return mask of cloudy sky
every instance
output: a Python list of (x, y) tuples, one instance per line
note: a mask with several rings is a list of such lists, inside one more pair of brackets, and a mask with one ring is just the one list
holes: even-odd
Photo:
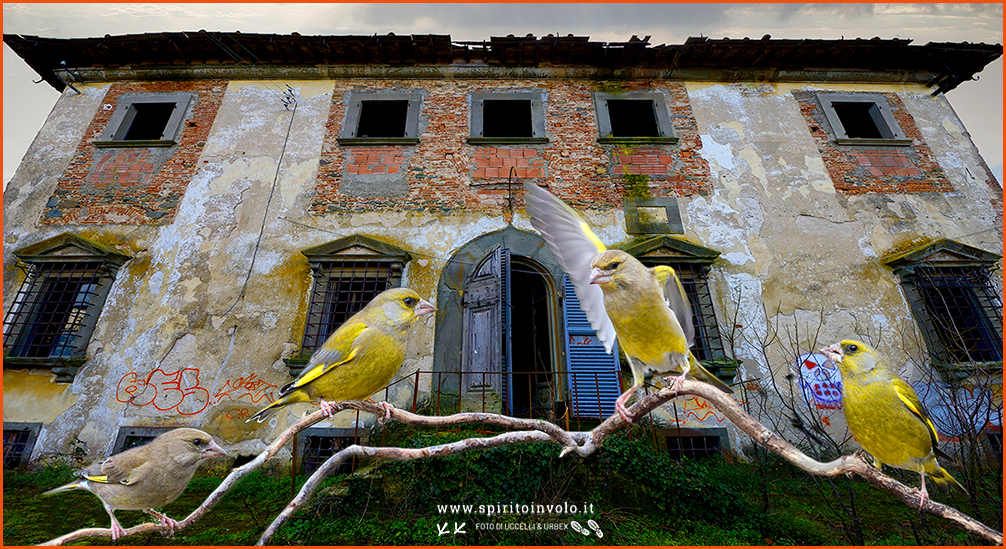
[[(1000, 45), (1003, 41), (1003, 4), (870, 4), (866, 3), (768, 4), (631, 4), (429, 4), (257, 4), (3, 4), (3, 32), (61, 38), (71, 38), (167, 31), (240, 31), (248, 33), (355, 34), (449, 34), (454, 40), (481, 40), (503, 35), (548, 34), (588, 36), (597, 41), (624, 41), (633, 35), (650, 35), (652, 44), (680, 44), (690, 36), (758, 38), (767, 33), (774, 38), (909, 38), (919, 45), (929, 42), (981, 42)], [(32, 84), (38, 76), (4, 45), (3, 70), (4, 187), (12, 176), (23, 154), (59, 96), (48, 84)], [(1003, 159), (1003, 62), (1001, 58), (982, 72), (978, 81), (965, 83), (947, 96), (1001, 183)]]

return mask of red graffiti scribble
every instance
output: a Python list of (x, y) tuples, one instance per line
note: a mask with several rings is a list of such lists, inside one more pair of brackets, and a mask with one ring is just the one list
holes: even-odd
[(225, 397), (232, 401), (237, 401), (246, 397), (254, 403), (258, 403), (265, 399), (270, 403), (274, 402), (273, 390), (279, 386), (264, 381), (258, 378), (256, 374), (252, 373), (244, 377), (240, 377), (234, 380), (228, 380), (225, 384), (213, 397), (212, 403), (215, 405), (220, 403)]
[(225, 416), (229, 419), (246, 419), (252, 416), (251, 411), (247, 408), (231, 408), (225, 412)]
[(597, 338), (592, 336), (586, 335), (570, 335), (568, 343), (572, 346), (595, 346), (600, 344)]
[[(199, 370), (194, 368), (187, 368), (171, 373), (167, 373), (160, 369), (155, 369), (143, 379), (135, 372), (128, 373), (121, 378), (117, 386), (116, 401), (141, 407), (152, 405), (159, 411), (168, 411), (173, 410), (182, 415), (193, 415), (201, 412), (209, 405), (209, 391), (199, 385)], [(189, 401), (192, 409), (184, 411), (180, 405)]]

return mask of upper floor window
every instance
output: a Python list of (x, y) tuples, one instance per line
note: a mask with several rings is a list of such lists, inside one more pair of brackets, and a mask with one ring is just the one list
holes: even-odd
[(471, 97), (471, 111), (469, 143), (546, 143), (544, 109), (540, 92), (474, 92)]
[(906, 298), (920, 328), (934, 363), (958, 375), (967, 375), (982, 363), (996, 363), (1000, 369), (1003, 355), (1002, 336), (1002, 308), (1001, 289), (994, 285), (992, 274), (1000, 256), (949, 240), (941, 240), (895, 257), (887, 261), (901, 279)]
[(599, 141), (603, 143), (677, 143), (663, 95), (659, 93), (641, 92), (626, 92), (617, 94), (607, 93), (595, 93), (594, 98), (598, 119)]
[(67, 233), (14, 252), (27, 275), (5, 316), (4, 325), (4, 365), (26, 365), (38, 367), (52, 367), (58, 382), (70, 382), (85, 359), (86, 348), (118, 268), (130, 257), (120, 252), (97, 243)]
[(192, 93), (178, 92), (180, 93), (126, 93), (121, 96), (117, 107), (107, 103), (103, 108), (115, 110), (100, 138), (92, 143), (99, 147), (135, 147), (172, 146), (176, 144), (182, 123), (196, 95)]
[(419, 143), (419, 114), (421, 102), (421, 95), (419, 91), (405, 92), (375, 91), (373, 92), (351, 92), (346, 107), (346, 119), (341, 129), (338, 140), (340, 145), (378, 145), (382, 144), (403, 145), (413, 145)]
[(882, 94), (858, 93), (821, 93), (817, 96), (837, 144), (890, 145), (904, 146), (911, 145), (912, 141), (906, 138), (893, 114), (887, 99)]

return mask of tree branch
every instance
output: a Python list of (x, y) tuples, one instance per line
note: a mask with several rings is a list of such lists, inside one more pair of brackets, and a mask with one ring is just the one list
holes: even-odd
[[(353, 457), (369, 457), (386, 460), (401, 461), (451, 455), (490, 448), (530, 442), (554, 442), (563, 448), (561, 455), (573, 452), (582, 457), (590, 456), (601, 446), (606, 438), (629, 425), (617, 415), (613, 415), (589, 432), (568, 432), (545, 420), (523, 419), (488, 413), (460, 413), (447, 416), (423, 416), (393, 407), (390, 418), (411, 425), (435, 427), (480, 423), (516, 430), (489, 437), (479, 437), (417, 449), (409, 448), (350, 446), (333, 455), (306, 481), (297, 495), (263, 532), (257, 544), (268, 544), (279, 529), (314, 493), (324, 478), (342, 463)], [(879, 487), (892, 493), (912, 508), (920, 508), (921, 499), (920, 493), (883, 474), (856, 456), (845, 456), (827, 463), (821, 463), (811, 458), (749, 415), (729, 396), (712, 386), (698, 381), (684, 380), (676, 389), (666, 387), (653, 394), (643, 396), (627, 410), (633, 418), (640, 418), (659, 406), (679, 396), (693, 395), (702, 397), (754, 440), (809, 474), (830, 477), (846, 474), (857, 474)], [(323, 419), (322, 413), (318, 411), (306, 416), (285, 431), (254, 460), (232, 471), (205, 501), (179, 524), (177, 531), (189, 526), (211, 509), (242, 478), (279, 452), (296, 433)], [(931, 514), (942, 517), (983, 538), (1001, 545), (1004, 540), (1002, 534), (953, 508), (928, 500), (921, 509)], [(82, 529), (47, 542), (42, 545), (58, 545), (86, 537), (110, 537), (111, 529)], [(355, 409), (383, 416), (384, 410), (376, 403), (356, 401), (336, 403), (337, 410)], [(146, 523), (127, 529), (127, 535), (166, 530), (158, 524)]]

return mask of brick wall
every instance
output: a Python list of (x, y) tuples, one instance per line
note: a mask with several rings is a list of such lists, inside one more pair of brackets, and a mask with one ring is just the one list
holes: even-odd
[[(103, 224), (114, 223), (135, 224), (166, 223), (172, 219), (188, 184), (196, 172), (199, 157), (226, 89), (226, 83), (213, 81), (188, 82), (117, 83), (110, 86), (102, 103), (113, 107), (99, 109), (79, 144), (74, 158), (58, 183), (42, 218), (42, 224)], [(183, 121), (178, 143), (171, 147), (133, 147), (97, 148), (92, 144), (105, 130), (122, 94), (133, 92), (156, 93), (188, 92), (198, 95), (190, 117)]]
[(826, 167), (837, 191), (845, 194), (886, 193), (947, 192), (953, 189), (928, 147), (922, 140), (920, 132), (913, 118), (897, 95), (893, 93), (884, 94), (905, 137), (913, 141), (910, 146), (878, 146), (836, 145), (828, 130), (828, 123), (814, 92), (794, 91), (793, 95), (797, 102), (822, 155)]
[[(410, 89), (411, 83), (388, 80), (336, 82), (328, 119), (311, 213), (317, 215), (377, 208), (446, 211), (462, 208), (490, 213), (504, 213), (511, 191), (518, 205), (523, 193), (519, 187), (507, 185), (512, 167), (518, 181), (530, 180), (547, 186), (576, 207), (621, 208), (626, 175), (646, 175), (652, 196), (690, 195), (711, 190), (708, 166), (698, 153), (701, 143), (684, 84), (659, 82), (619, 83), (620, 90), (664, 91), (678, 140), (677, 144), (634, 146), (600, 144), (592, 94), (605, 83), (566, 81), (424, 81), (418, 146), (342, 147), (336, 142), (345, 114), (344, 96), (353, 89)], [(467, 143), (469, 117), (467, 95), (473, 91), (536, 90), (545, 94), (545, 124), (548, 144), (471, 145)], [(403, 190), (404, 196), (359, 195), (361, 178), (372, 177), (376, 187)]]

